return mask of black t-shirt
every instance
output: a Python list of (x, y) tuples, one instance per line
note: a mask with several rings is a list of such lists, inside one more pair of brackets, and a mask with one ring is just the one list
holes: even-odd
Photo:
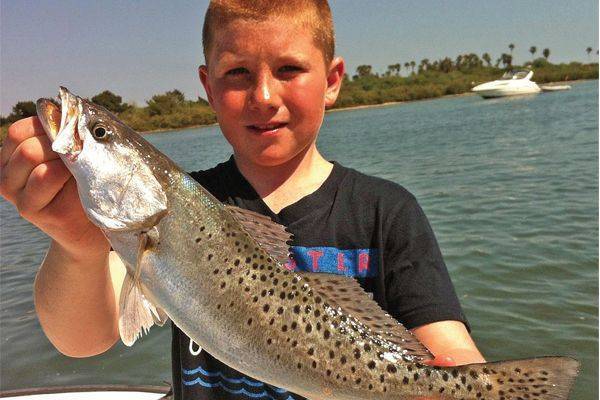
[[(268, 216), (285, 227), (293, 234), (292, 258), (286, 267), (299, 270), (338, 274), (355, 277), (380, 306), (409, 329), (429, 323), (445, 320), (458, 320), (468, 325), (456, 295), (433, 232), (425, 215), (413, 195), (401, 186), (386, 180), (365, 175), (335, 163), (332, 172), (319, 189), (283, 209), (277, 214), (272, 212), (239, 171), (233, 158), (209, 170), (196, 172), (190, 175), (223, 203), (254, 211)], [(216, 360), (173, 325), (172, 357), (173, 363), (173, 386), (176, 399), (249, 399), (288, 400), (303, 399), (300, 396), (249, 377)]]

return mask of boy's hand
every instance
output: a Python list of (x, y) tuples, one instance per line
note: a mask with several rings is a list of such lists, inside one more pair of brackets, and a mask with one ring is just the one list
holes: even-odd
[(77, 191), (75, 180), (58, 155), (51, 148), (51, 143), (37, 117), (30, 117), (16, 122), (9, 127), (7, 136), (0, 151), (0, 195), (16, 206), (21, 216), (35, 225), (47, 234), (72, 256), (76, 258), (93, 256), (108, 253), (110, 246), (99, 228), (92, 224), (84, 213)]

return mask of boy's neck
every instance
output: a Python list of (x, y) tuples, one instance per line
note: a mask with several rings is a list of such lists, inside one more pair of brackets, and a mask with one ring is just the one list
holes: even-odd
[(325, 181), (333, 168), (333, 164), (324, 159), (314, 144), (305, 151), (283, 164), (275, 166), (261, 166), (250, 163), (234, 154), (234, 157), (239, 170), (248, 181), (270, 209), (275, 213), (279, 213), (285, 207), (294, 203), (317, 190)]

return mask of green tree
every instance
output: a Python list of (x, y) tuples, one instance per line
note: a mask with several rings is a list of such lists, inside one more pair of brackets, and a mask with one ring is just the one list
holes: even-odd
[(36, 106), (33, 101), (20, 101), (13, 106), (11, 115), (9, 115), (8, 120), (11, 120), (13, 122), (20, 119), (29, 117), (37, 115)]
[(593, 49), (591, 48), (593, 47), (588, 47), (587, 46), (586, 51), (588, 55), (588, 60), (590, 60), (590, 55)]
[(512, 56), (514, 48), (515, 48), (515, 45), (512, 43), (511, 42), (508, 46), (510, 50), (511, 55), (510, 53), (511, 57)]
[(410, 62), (405, 62), (404, 64), (405, 70), (406, 68), (407, 72), (410, 67)]
[(411, 70), (413, 74), (414, 72), (414, 70), (416, 66), (416, 62), (415, 61), (411, 61), (410, 64)]
[(370, 65), (359, 65), (356, 70), (358, 77), (363, 77), (372, 75), (372, 66)]
[(151, 98), (151, 100), (147, 101), (149, 114), (152, 115), (163, 115), (170, 114), (174, 112), (179, 108), (185, 104), (185, 98), (183, 93), (176, 89), (160, 95), (156, 95)]
[(550, 50), (549, 48), (545, 48), (544, 50), (543, 48), (543, 53), (542, 53), (544, 57), (545, 57), (547, 61), (548, 59), (550, 54)]
[(509, 54), (504, 53), (502, 54), (501, 55), (501, 61), (505, 68), (510, 69), (508, 68), (512, 67), (512, 56)]
[(534, 59), (534, 56), (537, 50), (537, 47), (535, 46), (531, 46), (529, 50), (529, 51), (532, 55), (532, 59)]
[(93, 102), (104, 107), (110, 111), (115, 113), (119, 113), (124, 111), (130, 107), (128, 104), (122, 102), (122, 97), (115, 94), (108, 90), (102, 92), (91, 98), (92, 102)]
[(487, 52), (483, 54), (481, 58), (487, 63), (488, 67), (491, 67), (491, 58), (490, 56)]
[(427, 71), (430, 67), (429, 59), (425, 58), (426, 59), (422, 59), (419, 65), (418, 69), (419, 73), (425, 71)]

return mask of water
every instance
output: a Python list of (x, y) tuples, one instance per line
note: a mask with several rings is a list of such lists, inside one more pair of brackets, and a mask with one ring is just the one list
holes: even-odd
[[(327, 114), (319, 141), (323, 154), (348, 166), (401, 183), (417, 196), (436, 233), (458, 293), (473, 329), (472, 334), (487, 359), (492, 360), (550, 354), (570, 355), (582, 361), (582, 371), (572, 399), (598, 399), (598, 81), (574, 84), (572, 91), (486, 101), (474, 96), (442, 99)], [(49, 240), (33, 226), (19, 218), (11, 204), (0, 201), (2, 235), (0, 271), (1, 389), (11, 389), (35, 386), (104, 383), (157, 384), (170, 380), (170, 329), (155, 329), (131, 349), (119, 344), (101, 356), (76, 360), (58, 354), (44, 336), (35, 315), (32, 302), (32, 282)], [(231, 150), (215, 126), (176, 133), (154, 134), (147, 138), (187, 170), (207, 168), (227, 158)]]

